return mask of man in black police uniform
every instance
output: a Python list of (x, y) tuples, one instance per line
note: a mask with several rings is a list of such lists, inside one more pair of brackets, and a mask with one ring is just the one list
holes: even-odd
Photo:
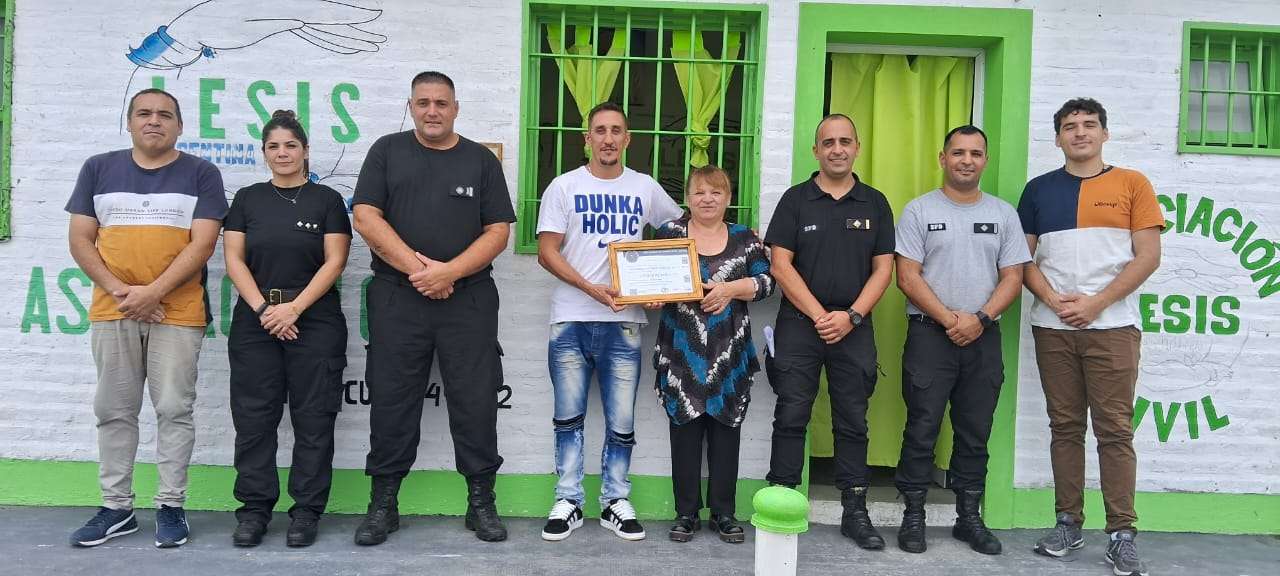
[(778, 396), (774, 417), (769, 483), (793, 487), (800, 483), (805, 454), (805, 434), (819, 386), (819, 374), (825, 365), (828, 377), (835, 444), (836, 486), (842, 491), (843, 517), (840, 531), (865, 549), (883, 549), (884, 542), (871, 523), (865, 506), (868, 485), (866, 410), (877, 379), (876, 351), (870, 313), (891, 281), (894, 245), (893, 215), (885, 195), (861, 181), (851, 170), (860, 147), (852, 120), (840, 113), (825, 117), (817, 128), (813, 152), (821, 167), (810, 179), (787, 190), (777, 205), (764, 241), (771, 246), (772, 272), (786, 297), (779, 309), (776, 330), (776, 381), (771, 383)]
[(507, 532), (495, 510), (494, 477), (503, 461), (497, 450), (497, 390), (502, 385), (501, 351), (497, 338), (498, 292), (490, 274), (492, 260), (505, 248), (514, 214), (499, 161), (488, 149), (452, 131), (459, 109), (452, 80), (440, 72), (424, 72), (413, 78), (408, 105), (415, 129), (385, 136), (372, 145), (361, 170), (354, 198), (354, 226), (372, 250), (374, 279), (367, 289), (369, 336), (366, 379), (370, 392), (370, 448), (365, 473), (373, 478), (368, 514), (355, 533), (356, 544), (378, 545), (399, 527), (397, 496), (401, 481), (414, 462), (420, 437), (420, 423), (433, 352), (440, 360), (457, 468), (469, 483), (466, 526), (487, 542), (505, 540)]
[(950, 463), (958, 516), (952, 534), (983, 554), (999, 554), (1002, 548), (998, 539), (986, 528), (979, 511), (985, 485), (988, 457), (987, 444), (1004, 374), (998, 317), (1021, 292), (1022, 265), (1031, 259), (1015, 209), (1005, 201), (984, 193), (978, 185), (987, 161), (987, 138), (980, 129), (966, 124), (947, 133), (938, 160), (944, 172), (944, 186), (909, 202), (898, 224), (896, 241), (898, 285), (908, 300), (909, 327), (903, 357), (903, 396), (908, 412), (895, 482), (906, 504), (897, 543), (902, 550), (915, 553), (925, 552), (925, 499), (931, 480), (936, 439), (949, 403), (955, 441)]

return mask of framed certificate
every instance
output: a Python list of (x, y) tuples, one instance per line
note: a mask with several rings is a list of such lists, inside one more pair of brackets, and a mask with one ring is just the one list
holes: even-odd
[(653, 302), (671, 302), (700, 300), (703, 296), (703, 290), (695, 247), (692, 238), (609, 243), (609, 255), (613, 288), (621, 295), (614, 299), (618, 304), (631, 304)]

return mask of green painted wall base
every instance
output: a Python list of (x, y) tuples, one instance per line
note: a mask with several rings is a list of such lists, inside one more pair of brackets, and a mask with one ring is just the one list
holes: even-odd
[[(1138, 492), (1135, 503), (1139, 518), (1137, 528), (1142, 531), (1241, 534), (1280, 534), (1280, 495), (1164, 492)], [(1040, 489), (1017, 489), (1013, 491), (1015, 516), (1014, 527), (1025, 528), (1051, 527), (1054, 522), (1054, 492), (1052, 488)], [(1100, 490), (1087, 490), (1085, 497), (1085, 527), (1102, 529), (1106, 521)]]
[[(0, 505), (97, 506), (101, 501), (97, 480), (98, 464), (91, 462), (0, 459)], [(466, 512), (465, 481), (461, 475), (450, 471), (414, 471), (403, 482), (399, 500), (400, 512), (407, 514), (438, 515), (462, 515)], [(553, 503), (556, 477), (550, 474), (499, 474), (496, 485), (499, 514), (521, 517), (543, 517)], [(192, 465), (189, 470), (188, 509), (230, 511), (240, 504), (231, 496), (236, 471), (230, 466)], [(667, 477), (632, 475), (632, 501), (641, 519), (668, 519), (674, 516), (671, 480)], [(334, 474), (328, 510), (335, 513), (363, 514), (368, 503), (369, 480), (361, 470), (337, 469)], [(135, 471), (134, 484), (138, 507), (152, 507), (151, 496), (155, 493), (157, 474), (154, 464), (138, 464)], [(746, 519), (752, 514), (752, 496), (768, 484), (762, 480), (743, 479), (738, 481), (737, 516)], [(589, 516), (598, 516), (599, 475), (589, 475), (583, 482), (588, 495), (584, 510)], [(286, 511), (292, 502), (285, 493), (276, 509)], [(280, 469), (281, 487), (287, 486), (287, 469)]]
[[(1280, 497), (1274, 494), (1138, 493), (1139, 530), (1242, 534), (1280, 534)], [(95, 462), (0, 459), (0, 505), (67, 506), (96, 506), (101, 503)], [(400, 510), (407, 514), (436, 515), (461, 515), (465, 513), (465, 482), (458, 473), (446, 471), (415, 471), (405, 479), (400, 495)], [(518, 517), (544, 517), (552, 502), (556, 477), (550, 474), (500, 474), (496, 484), (500, 514)], [(198, 510), (231, 511), (239, 505), (231, 496), (235, 473), (231, 466), (191, 466), (187, 508)], [(632, 475), (632, 500), (641, 519), (667, 519), (673, 516), (671, 481), (668, 477)], [(1035, 528), (1052, 526), (1054, 498), (1052, 489), (1014, 489), (1013, 494), (1013, 525), (989, 524), (994, 528)], [(369, 481), (362, 470), (336, 469), (328, 510), (334, 513), (361, 514), (367, 505)], [(138, 464), (134, 481), (138, 507), (150, 507), (156, 484), (156, 467), (151, 464)], [(752, 496), (767, 484), (762, 480), (745, 479), (738, 482), (737, 517), (749, 518), (753, 512)], [(1102, 528), (1105, 519), (1099, 491), (1086, 492), (1086, 528)], [(583, 481), (589, 497), (584, 510), (591, 516), (598, 516), (599, 476), (591, 475)], [(286, 494), (276, 509), (286, 511), (291, 502)], [(288, 469), (279, 471), (285, 487)]]

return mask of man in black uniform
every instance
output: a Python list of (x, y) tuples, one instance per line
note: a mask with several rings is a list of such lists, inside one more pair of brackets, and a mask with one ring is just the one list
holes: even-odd
[(810, 179), (787, 190), (776, 207), (764, 241), (771, 246), (772, 270), (786, 297), (780, 306), (776, 329), (776, 381), (772, 383), (778, 396), (774, 418), (769, 483), (793, 487), (800, 483), (805, 454), (805, 434), (819, 386), (819, 375), (824, 365), (828, 376), (835, 445), (836, 485), (842, 492), (843, 513), (841, 532), (866, 549), (883, 549), (884, 542), (871, 523), (865, 506), (868, 485), (866, 410), (877, 379), (876, 351), (870, 313), (891, 281), (894, 246), (893, 215), (885, 195), (861, 181), (851, 170), (860, 147), (852, 120), (842, 114), (831, 114), (818, 125), (813, 152), (821, 167)]
[(423, 72), (412, 79), (409, 106), (415, 129), (385, 136), (372, 145), (361, 170), (354, 198), (354, 226), (372, 250), (374, 279), (367, 289), (369, 336), (366, 378), (370, 391), (370, 448), (365, 473), (373, 478), (368, 514), (355, 533), (356, 544), (378, 545), (399, 527), (397, 496), (401, 481), (414, 462), (420, 437), (420, 423), (433, 353), (439, 355), (457, 468), (469, 483), (466, 526), (487, 542), (505, 540), (507, 532), (495, 510), (494, 477), (502, 462), (497, 449), (497, 390), (502, 385), (501, 351), (497, 338), (498, 292), (490, 274), (492, 261), (505, 248), (514, 214), (499, 161), (488, 149), (452, 131), (459, 109), (452, 80), (440, 72)]

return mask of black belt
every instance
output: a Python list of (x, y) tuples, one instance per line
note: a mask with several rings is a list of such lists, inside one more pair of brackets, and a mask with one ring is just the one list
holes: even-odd
[[(908, 321), (918, 322), (925, 325), (943, 328), (943, 326), (930, 316), (923, 314), (908, 314)], [(998, 326), (998, 320), (992, 320), (993, 326)]]
[(303, 291), (303, 289), (290, 289), (271, 288), (262, 291), (267, 303), (271, 305), (278, 305), (294, 301)]
[[(808, 318), (805, 314), (798, 309), (794, 304), (784, 298), (783, 302), (780, 304), (780, 308), (788, 308), (793, 312), (801, 317)], [(823, 304), (822, 306), (824, 310), (828, 312), (837, 311), (846, 311), (852, 306), (834, 306)], [(865, 320), (870, 319), (870, 314), (863, 318)]]
[[(460, 289), (492, 279), (492, 275), (485, 273), (478, 273), (467, 277), (461, 278), (455, 281), (453, 285), (455, 290)], [(416, 289), (406, 276), (374, 273), (375, 278), (381, 279), (397, 285)]]

